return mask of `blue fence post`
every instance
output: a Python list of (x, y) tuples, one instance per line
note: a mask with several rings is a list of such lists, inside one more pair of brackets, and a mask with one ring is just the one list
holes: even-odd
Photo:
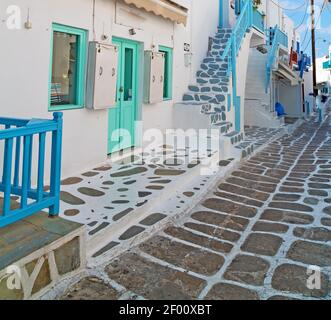
[(223, 21), (223, 1), (221, 0), (219, 0), (219, 28), (222, 28), (224, 24)]
[(321, 107), (319, 107), (318, 110), (319, 122), (322, 123), (323, 121), (323, 112)]
[(5, 140), (5, 152), (4, 171), (4, 190), (3, 211), (3, 216), (5, 216), (10, 213), (11, 201), (11, 187), (12, 165), (12, 160), (13, 142), (13, 138), (12, 138)]
[(249, 7), (249, 27), (250, 29), (253, 25), (253, 14), (254, 16), (253, 4), (252, 0), (249, 0), (249, 4), (250, 2)]
[(63, 112), (57, 112), (53, 114), (54, 120), (57, 124), (57, 130), (53, 132), (52, 139), (52, 144), (51, 167), (51, 174), (50, 193), (54, 200), (54, 204), (49, 208), (49, 212), (50, 216), (55, 216), (59, 214), (60, 208), (60, 192), (61, 170), (62, 148), (62, 141), (63, 119)]

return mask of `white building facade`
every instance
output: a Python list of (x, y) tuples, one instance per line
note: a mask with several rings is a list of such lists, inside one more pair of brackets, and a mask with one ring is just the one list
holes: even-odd
[[(9, 0), (3, 0), (0, 4), (0, 12), (5, 18), (0, 21), (0, 37), (5, 45), (0, 54), (2, 65), (0, 80), (2, 90), (0, 101), (2, 116), (24, 118), (50, 118), (53, 111), (62, 111), (64, 120), (62, 174), (64, 178), (91, 168), (106, 161), (108, 156), (122, 150), (142, 147), (142, 134), (150, 129), (156, 129), (163, 133), (167, 129), (204, 129), (217, 128), (223, 136), (224, 156), (233, 157), (233, 152), (226, 147), (234, 136), (241, 136), (245, 125), (278, 126), (282, 123), (275, 117), (274, 106), (278, 100), (287, 106), (295, 105), (293, 109), (303, 111), (302, 84), (293, 67), (289, 67), (291, 49), (296, 51), (298, 39), (293, 23), (274, 2), (266, 1), (172, 0), (60, 0), (18, 0), (14, 7)], [(266, 86), (266, 65), (268, 61), (268, 53), (261, 53), (266, 44), (270, 52), (272, 46), (267, 43), (271, 29), (276, 27), (286, 38), (286, 45), (278, 45), (270, 76), (270, 84)], [(95, 50), (114, 50), (114, 58), (107, 65), (91, 65), (93, 43)], [(105, 72), (114, 78), (97, 90), (91, 80), (101, 76)], [(230, 57), (233, 33), (237, 33), (236, 56)], [(283, 83), (279, 78), (280, 63), (287, 66), (283, 72), (290, 73)], [(160, 80), (156, 94), (152, 96), (149, 86)], [(286, 84), (292, 76), (298, 83), (289, 89)], [(161, 62), (153, 70), (151, 60), (159, 57)], [(104, 104), (94, 109), (85, 106), (98, 102)], [(99, 92), (92, 100), (92, 92)], [(240, 33), (241, 28), (249, 32)]]
[(252, 125), (272, 127), (280, 127), (284, 122), (284, 117), (279, 118), (275, 110), (276, 103), (282, 104), (288, 116), (292, 118), (300, 118), (306, 116), (307, 112), (307, 103), (313, 104), (309, 95), (311, 92), (310, 88), (311, 84), (309, 76), (306, 76), (310, 62), (308, 57), (301, 52), (299, 35), (292, 20), (286, 16), (282, 7), (277, 1), (261, 1), (259, 8), (265, 15), (265, 21), (267, 37), (267, 48), (251, 48), (250, 55), (248, 77), (246, 85), (245, 110), (245, 124)]
[[(90, 0), (55, 1), (51, 0), (19, 0), (14, 7), (11, 1), (4, 0), (0, 4), (1, 15), (5, 17), (0, 24), (0, 37), (5, 45), (1, 51), (2, 71), (0, 77), (1, 89), (0, 102), (2, 116), (28, 118), (50, 118), (53, 111), (63, 111), (64, 124), (63, 141), (63, 177), (80, 172), (106, 160), (110, 150), (109, 141), (115, 129), (123, 124), (131, 130), (134, 136), (123, 148), (140, 147), (139, 134), (150, 128), (164, 130), (172, 127), (174, 102), (179, 101), (206, 53), (208, 46), (208, 37), (215, 33), (219, 18), (219, 0), (140, 1)], [(87, 47), (90, 40), (106, 44), (115, 43), (123, 49), (121, 58), (122, 77), (126, 87), (126, 100), (120, 110), (114, 108), (99, 110), (90, 110), (85, 107), (85, 101), (87, 69)], [(144, 85), (144, 51), (162, 52), (167, 55), (167, 82), (163, 100), (156, 103), (145, 103), (143, 95)], [(114, 120), (121, 113), (125, 114), (125, 119)], [(80, 57), (75, 46), (83, 46)], [(133, 127), (141, 128), (134, 131)]]

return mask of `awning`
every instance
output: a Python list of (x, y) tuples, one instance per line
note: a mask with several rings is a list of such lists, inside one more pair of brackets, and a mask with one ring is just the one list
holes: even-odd
[(275, 74), (281, 78), (289, 81), (292, 87), (293, 86), (299, 85), (301, 79), (300, 78), (294, 71), (285, 64), (279, 61), (278, 64), (278, 69), (273, 71), (275, 72)]
[(148, 12), (152, 12), (156, 15), (161, 16), (165, 18), (178, 23), (178, 24), (182, 24), (186, 26), (187, 22), (188, 14), (188, 9), (170, 0), (124, 0), (125, 3), (136, 6), (137, 8), (146, 10)]

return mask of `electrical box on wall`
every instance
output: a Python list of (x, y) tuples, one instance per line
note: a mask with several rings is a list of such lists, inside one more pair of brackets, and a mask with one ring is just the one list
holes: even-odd
[(87, 81), (86, 100), (86, 106), (87, 108), (96, 110), (105, 109), (115, 106), (116, 102), (117, 71), (118, 61), (118, 49), (116, 46), (97, 42), (89, 42), (89, 48)]
[(163, 101), (164, 80), (165, 57), (163, 53), (150, 51), (145, 51), (145, 61), (144, 65), (145, 69), (144, 76), (145, 77), (144, 82), (144, 102), (152, 104), (157, 103)]

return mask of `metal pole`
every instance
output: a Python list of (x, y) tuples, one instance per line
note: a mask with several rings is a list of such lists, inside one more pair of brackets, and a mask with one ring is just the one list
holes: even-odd
[(314, 96), (316, 97), (318, 96), (317, 79), (316, 57), (315, 35), (315, 5), (314, 0), (311, 0), (311, 32), (312, 50), (313, 70), (313, 82)]

